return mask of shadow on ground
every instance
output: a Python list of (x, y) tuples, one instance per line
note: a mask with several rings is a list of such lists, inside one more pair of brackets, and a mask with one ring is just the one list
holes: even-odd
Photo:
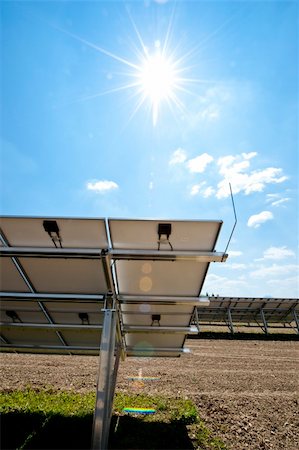
[(299, 341), (299, 335), (294, 332), (286, 333), (271, 333), (267, 334), (263, 333), (238, 332), (236, 332), (233, 334), (229, 332), (215, 331), (216, 332), (208, 331), (204, 331), (194, 335), (188, 335), (188, 339), (213, 339), (218, 340), (216, 339), (225, 340), (247, 340), (270, 341)]
[[(92, 415), (81, 417), (67, 417), (59, 415), (46, 416), (36, 413), (28, 414), (12, 412), (1, 415), (1, 449), (73, 449), (89, 449), (91, 444), (92, 423), (93, 419)], [(109, 448), (116, 449), (194, 449), (184, 423), (176, 421), (170, 423), (156, 422), (146, 422), (141, 418), (126, 416), (113, 416), (111, 426)]]

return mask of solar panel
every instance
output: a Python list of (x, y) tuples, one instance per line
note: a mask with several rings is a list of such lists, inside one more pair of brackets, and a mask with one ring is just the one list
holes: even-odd
[(222, 221), (149, 221), (86, 219), (48, 218), (18, 218), (6, 217), (1, 220), (0, 250), (1, 264), (1, 348), (7, 351), (84, 354), (100, 354), (100, 364), (93, 432), (93, 448), (107, 448), (112, 402), (120, 356), (156, 356), (167, 357), (180, 356), (185, 350), (184, 345), (187, 334), (198, 331), (191, 323), (197, 306), (210, 304), (208, 300), (199, 296), (210, 262), (215, 261), (224, 262), (227, 255), (214, 251)]
[[(21, 251), (20, 255), (8, 257), (1, 256), (1, 277), (0, 281), (2, 294), (1, 311), (1, 338), (6, 350), (30, 351), (52, 353), (89, 353), (98, 354), (103, 316), (104, 295), (109, 291), (103, 265), (100, 256), (101, 249), (108, 247), (108, 238), (104, 219), (28, 218), (4, 217), (1, 221), (1, 247), (3, 251), (15, 248)], [(61, 257), (58, 252), (66, 249), (96, 249), (99, 257), (91, 259), (79, 257), (74, 250), (72, 257)], [(20, 293), (18, 300), (5, 295), (5, 293)], [(92, 303), (86, 294), (93, 294), (99, 297)], [(80, 303), (72, 297), (82, 294), (83, 298)], [(65, 297), (59, 300), (56, 296), (50, 300), (51, 293)], [(31, 294), (31, 299), (25, 296)], [(42, 296), (46, 293), (46, 299)]]
[(30, 292), (29, 288), (18, 270), (12, 259), (5, 258), (1, 258), (1, 275), (0, 280), (1, 284), (1, 288), (4, 292), (8, 291), (19, 292)]
[[(115, 259), (114, 267), (117, 283), (117, 289), (120, 296), (133, 296), (137, 298), (146, 295), (149, 300), (133, 305), (120, 305), (125, 335), (125, 343), (129, 355), (179, 356), (183, 350), (186, 334), (194, 332), (190, 326), (192, 316), (194, 312), (194, 305), (185, 306), (157, 305), (151, 303), (160, 296), (175, 297), (185, 296), (194, 297), (199, 295), (210, 262), (206, 260), (187, 259), (187, 254), (177, 261), (175, 252), (213, 252), (222, 223), (218, 221), (196, 221), (188, 222), (184, 221), (128, 220), (110, 220), (109, 225), (113, 255)], [(121, 251), (125, 251), (126, 259), (118, 259)], [(163, 333), (158, 332), (163, 329)]]
[(44, 222), (56, 222), (58, 226), (63, 248), (108, 248), (108, 240), (105, 223), (105, 219), (97, 219), (63, 218), (56, 219), (52, 218), (24, 217), (3, 217), (0, 222), (1, 224), (1, 233), (6, 239), (8, 245), (18, 247), (54, 247), (53, 242), (51, 238), (44, 228)]
[(174, 250), (188, 250), (211, 251), (214, 249), (222, 225), (222, 221), (184, 221), (178, 220), (174, 221), (164, 220), (136, 220), (114, 219), (108, 220), (113, 249), (146, 250), (156, 250), (158, 247), (158, 232), (159, 224), (171, 224), (171, 231), (169, 238), (169, 243), (166, 238), (160, 245), (160, 250), (170, 250), (170, 242)]
[(75, 293), (89, 294), (106, 293), (108, 289), (102, 264), (100, 260), (94, 260), (46, 258), (19, 258), (19, 262), (24, 269), (32, 284), (37, 292), (60, 293)]
[(299, 324), (298, 320), (299, 308), (299, 298), (261, 298), (229, 297), (209, 297), (210, 303), (207, 308), (201, 308), (200, 305), (197, 309), (198, 317), (198, 325), (204, 325), (228, 324), (232, 332), (233, 330), (233, 323), (241, 325), (252, 326), (261, 326), (266, 333), (273, 323), (277, 329), (280, 326), (287, 326), (291, 327), (294, 322), (294, 327), (299, 333)]
[[(210, 261), (223, 259), (223, 254), (216, 254), (215, 245), (222, 225), (222, 221), (191, 221), (116, 220), (92, 219), (5, 217), (1, 219), (2, 266), (1, 289), (4, 293), (23, 293), (22, 302), (14, 298), (6, 298), (2, 307), (3, 339), (9, 348), (37, 351), (57, 352), (66, 351), (96, 351), (99, 344), (99, 329), (103, 324), (102, 304), (89, 304), (86, 299), (80, 303), (69, 297), (67, 301), (54, 296), (96, 295), (107, 296), (111, 291), (119, 305), (117, 309), (122, 328), (122, 343), (126, 354), (147, 354), (147, 349), (151, 348), (157, 356), (179, 356), (183, 349), (186, 335), (194, 330), (190, 325), (196, 302), (194, 298), (199, 296)], [(10, 325), (6, 311), (13, 311), (20, 319), (14, 319)], [(88, 320), (80, 322), (78, 314), (87, 314)], [(34, 302), (24, 295), (28, 293), (35, 294)], [(38, 333), (43, 336), (41, 340), (35, 339)], [(98, 329), (90, 329), (93, 323)], [(52, 294), (52, 300), (47, 299)]]

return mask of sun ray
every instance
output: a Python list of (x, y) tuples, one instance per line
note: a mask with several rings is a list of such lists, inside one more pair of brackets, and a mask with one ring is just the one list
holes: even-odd
[(171, 15), (171, 17), (170, 17), (164, 42), (162, 49), (162, 53), (164, 57), (167, 53), (168, 43), (170, 39), (170, 36), (172, 28), (174, 17), (176, 4), (174, 4)]
[(148, 51), (144, 43), (140, 33), (132, 16), (128, 7), (126, 9), (131, 22), (138, 39), (144, 54), (146, 56), (148, 55)]
[(124, 64), (136, 70), (138, 70), (138, 65), (135, 64), (117, 55), (116, 55), (109, 51), (85, 39), (81, 38), (81, 37), (66, 30), (62, 28), (55, 26), (53, 27), (55, 28), (76, 40), (92, 48), (105, 55), (110, 57), (115, 60)]

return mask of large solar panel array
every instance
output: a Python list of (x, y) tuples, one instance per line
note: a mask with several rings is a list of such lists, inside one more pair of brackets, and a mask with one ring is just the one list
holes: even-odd
[(103, 324), (103, 312), (109, 299), (113, 297), (114, 307), (117, 311), (118, 339), (126, 356), (178, 356), (183, 352), (186, 335), (198, 331), (191, 323), (196, 306), (208, 304), (208, 300), (199, 297), (210, 262), (226, 260), (226, 255), (215, 252), (215, 246), (222, 225), (222, 221), (174, 221), (95, 219), (45, 218), (31, 218), (3, 217), (1, 221), (1, 348), (7, 351), (32, 351), (37, 352), (98, 354)]
[(222, 325), (226, 324), (233, 333), (234, 325), (249, 326), (247, 327), (259, 326), (267, 333), (269, 328), (284, 328), (288, 327), (296, 329), (299, 334), (299, 324), (298, 320), (299, 314), (299, 298), (269, 298), (227, 297), (213, 296), (209, 297), (210, 305), (206, 308), (197, 307), (197, 323), (199, 327), (207, 325)]
[(289, 321), (293, 316), (299, 330), (297, 313), (298, 305), (291, 300), (239, 299), (220, 297), (209, 298), (200, 296), (210, 262), (224, 262), (228, 256), (223, 252), (217, 253), (215, 249), (222, 221), (179, 221), (49, 218), (34, 218), (2, 217), (1, 221), (0, 238), (0, 312), (1, 330), (0, 339), (1, 349), (5, 351), (82, 354), (100, 354), (100, 360), (93, 428), (92, 445), (94, 449), (107, 449), (113, 399), (120, 356), (179, 356), (184, 350), (185, 337), (192, 332), (197, 333), (203, 320), (212, 323), (224, 320), (233, 332), (233, 320), (242, 321), (252, 319), (258, 311), (262, 318), (265, 330), (269, 321)]

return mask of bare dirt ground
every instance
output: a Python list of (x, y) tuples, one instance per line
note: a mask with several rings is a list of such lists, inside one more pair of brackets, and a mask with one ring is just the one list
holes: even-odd
[[(129, 358), (120, 364), (117, 387), (117, 391), (134, 392), (135, 386), (127, 377), (136, 376), (141, 368), (143, 377), (149, 376), (160, 377), (157, 381), (145, 382), (143, 387), (138, 387), (139, 392), (150, 394), (162, 394), (166, 396), (184, 397), (192, 399), (197, 406), (200, 415), (215, 436), (220, 437), (231, 450), (271, 450), (299, 450), (299, 342), (263, 341), (191, 340), (185, 343), (193, 352), (176, 359), (145, 358)], [(51, 387), (58, 390), (72, 390), (83, 392), (95, 390), (98, 364), (98, 357), (1, 354), (1, 375), (0, 390), (4, 391), (25, 388), (29, 386), (38, 389)]]

